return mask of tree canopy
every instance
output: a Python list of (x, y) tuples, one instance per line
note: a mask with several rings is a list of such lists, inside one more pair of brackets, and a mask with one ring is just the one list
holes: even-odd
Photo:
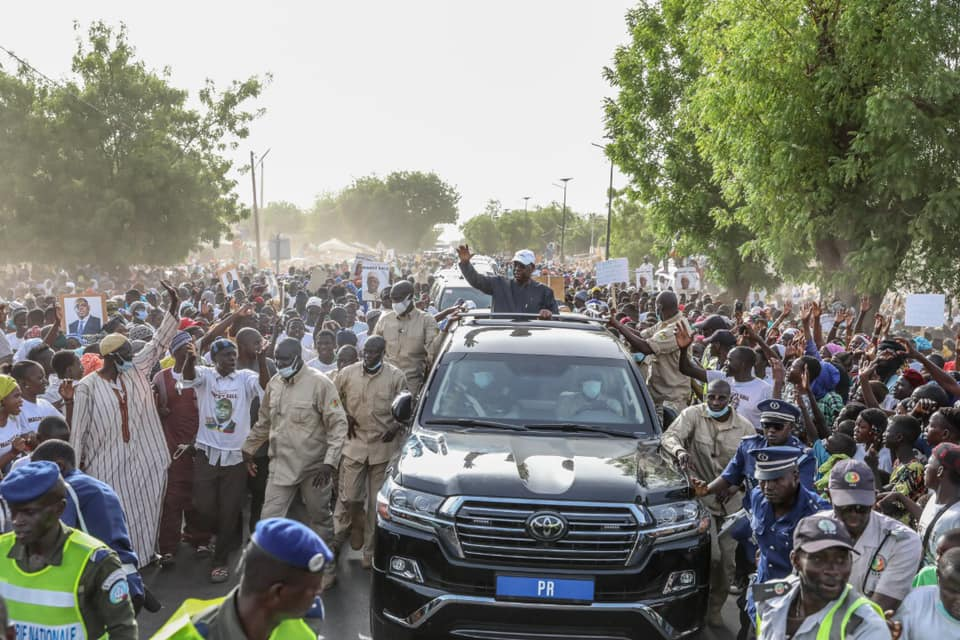
[(633, 41), (618, 51), (608, 77), (620, 93), (606, 108), (614, 160), (633, 178), (632, 193), (649, 207), (658, 239), (674, 234), (680, 246), (707, 254), (713, 261), (726, 260), (752, 278), (769, 271), (793, 279), (813, 279), (840, 290), (878, 294), (907, 280), (934, 290), (960, 290), (960, 276), (952, 260), (951, 230), (957, 228), (960, 167), (960, 76), (958, 72), (960, 4), (887, 0), (787, 0), (778, 3), (732, 0), (645, 0), (628, 15)]
[(209, 80), (197, 96), (198, 108), (188, 107), (188, 93), (171, 85), (169, 70), (155, 71), (139, 60), (123, 26), (115, 29), (96, 21), (79, 40), (72, 61), (72, 76), (64, 83), (53, 85), (24, 66), (12, 72), (0, 68), (0, 194), (1, 249), (7, 260), (45, 260), (55, 264), (88, 263), (104, 265), (176, 262), (203, 241), (217, 244), (233, 224), (249, 214), (234, 191), (235, 183), (229, 176), (233, 164), (224, 155), (248, 134), (248, 126), (260, 112), (246, 107), (262, 93), (263, 81), (256, 77), (234, 82), (221, 91)]

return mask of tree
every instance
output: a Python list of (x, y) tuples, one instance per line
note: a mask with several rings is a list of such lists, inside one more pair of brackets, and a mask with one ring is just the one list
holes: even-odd
[(0, 207), (0, 222), (4, 229), (0, 245), (7, 260), (47, 260), (56, 264), (96, 263), (104, 266), (140, 263), (168, 264), (182, 259), (201, 242), (217, 243), (233, 224), (247, 215), (234, 190), (235, 182), (228, 176), (233, 164), (222, 155), (248, 134), (248, 124), (261, 112), (244, 110), (245, 103), (259, 96), (264, 84), (255, 76), (219, 92), (210, 80), (198, 96), (200, 109), (187, 108), (187, 93), (170, 85), (169, 70), (152, 71), (137, 59), (124, 27), (115, 30), (98, 21), (89, 27), (85, 41), (79, 40), (72, 62), (73, 77), (62, 85), (49, 85), (24, 67), (14, 73), (0, 72), (0, 189), (6, 196)]
[[(503, 210), (499, 201), (489, 200), (483, 212), (467, 220), (461, 227), (465, 238), (475, 250), (484, 253), (512, 253), (521, 248), (529, 248), (539, 255), (543, 255), (548, 244), (552, 242), (559, 246), (563, 221), (563, 207), (557, 203), (531, 210), (515, 209)], [(594, 243), (600, 242), (605, 232), (605, 216), (577, 213), (568, 207), (566, 215), (565, 254), (570, 255), (587, 253), (590, 246), (592, 229)]]
[(454, 187), (442, 181), (436, 174), (413, 171), (393, 172), (385, 177), (371, 176), (359, 178), (335, 197), (334, 211), (338, 232), (342, 230), (346, 240), (361, 241), (370, 244), (389, 238), (391, 246), (399, 250), (407, 251), (433, 246), (437, 237), (437, 224), (456, 222), (460, 195)]
[(648, 218), (648, 214), (645, 208), (639, 205), (635, 199), (624, 197), (616, 197), (613, 201), (613, 215), (611, 221), (611, 235), (610, 258), (626, 257), (632, 268), (641, 264), (646, 260), (656, 260), (655, 239)]
[[(712, 166), (698, 153), (695, 123), (689, 105), (689, 91), (701, 74), (702, 63), (690, 45), (690, 30), (703, 8), (697, 0), (644, 0), (626, 15), (632, 42), (616, 50), (613, 67), (605, 70), (605, 77), (619, 94), (605, 103), (605, 124), (611, 141), (607, 151), (619, 167), (632, 181), (618, 201), (633, 232), (653, 235), (658, 253), (676, 252), (682, 255), (706, 255), (709, 275), (744, 300), (749, 286), (769, 286), (773, 279), (765, 268), (766, 256), (751, 242), (755, 237), (747, 226), (738, 222), (734, 214), (740, 203), (739, 198), (727, 199), (716, 182)], [(625, 246), (625, 231), (618, 232), (614, 246)]]
[(960, 219), (960, 136), (956, 135), (960, 112), (960, 7), (957, 3), (860, 0), (815, 0), (769, 3), (716, 0), (685, 22), (685, 40), (703, 66), (686, 97), (698, 149), (710, 165), (727, 201), (741, 203), (733, 217), (757, 236), (746, 246), (761, 249), (783, 273), (801, 266), (793, 275), (814, 277), (841, 290), (881, 294), (900, 279), (913, 278), (936, 290), (958, 289), (955, 238)]

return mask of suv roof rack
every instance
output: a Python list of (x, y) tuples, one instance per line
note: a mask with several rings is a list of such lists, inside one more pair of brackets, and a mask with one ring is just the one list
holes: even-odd
[(567, 328), (576, 328), (592, 330), (605, 330), (606, 320), (593, 318), (580, 314), (566, 313), (556, 314), (549, 320), (543, 320), (539, 318), (538, 314), (509, 312), (503, 313), (492, 312), (488, 310), (474, 310), (459, 314), (460, 318), (465, 320), (469, 319), (475, 323), (492, 324), (505, 324), (509, 322), (529, 322), (547, 326), (563, 326)]

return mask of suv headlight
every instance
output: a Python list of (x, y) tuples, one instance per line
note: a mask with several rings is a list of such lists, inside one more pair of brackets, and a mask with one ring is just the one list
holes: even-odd
[(388, 477), (377, 496), (377, 510), (380, 517), (387, 521), (398, 521), (417, 528), (434, 531), (437, 524), (449, 524), (445, 521), (438, 518), (446, 498), (400, 486)]
[(710, 523), (709, 514), (704, 513), (697, 501), (682, 501), (647, 507), (655, 522), (654, 528), (644, 532), (648, 536), (656, 538), (670, 536), (696, 530), (698, 534), (709, 530)]

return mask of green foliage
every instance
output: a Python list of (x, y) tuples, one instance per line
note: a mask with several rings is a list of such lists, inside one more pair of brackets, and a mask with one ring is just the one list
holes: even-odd
[[(607, 150), (621, 170), (631, 178), (631, 184), (618, 202), (619, 215), (614, 215), (616, 255), (650, 254), (654, 247), (658, 254), (703, 255), (708, 258), (708, 273), (713, 280), (743, 295), (750, 284), (769, 285), (774, 280), (764, 267), (765, 257), (759, 250), (748, 251), (753, 234), (734, 218), (739, 198), (726, 199), (716, 182), (712, 166), (698, 153), (695, 120), (688, 105), (688, 92), (700, 76), (702, 63), (690, 46), (690, 28), (703, 8), (698, 0), (643, 1), (626, 16), (633, 40), (616, 51), (613, 67), (605, 70), (606, 79), (618, 90), (618, 95), (605, 104), (606, 125), (611, 142)], [(630, 245), (630, 234), (639, 234), (634, 250), (619, 248)], [(627, 228), (617, 229), (622, 220)]]
[(751, 247), (761, 249), (784, 272), (797, 261), (812, 268), (792, 275), (812, 276), (839, 289), (879, 293), (906, 279), (935, 290), (956, 286), (955, 238), (960, 218), (960, 141), (955, 130), (960, 117), (960, 7), (957, 3), (861, 0), (787, 0), (771, 3), (718, 0), (690, 23), (688, 42), (704, 65), (688, 96), (698, 149), (712, 166), (727, 200), (742, 202), (734, 218), (754, 231), (756, 238)]
[(326, 194), (318, 199), (309, 217), (308, 228), (322, 230), (317, 239), (322, 240), (335, 236), (348, 241), (360, 241), (374, 246), (379, 240), (398, 250), (409, 251), (433, 246), (439, 234), (438, 225), (456, 222), (460, 197), (456, 188), (442, 181), (436, 174), (413, 171), (393, 172), (383, 178), (374, 175), (360, 178), (337, 194)]
[[(521, 248), (530, 248), (539, 256), (544, 255), (548, 244), (552, 242), (559, 248), (563, 223), (563, 207), (557, 203), (527, 211), (520, 209), (502, 210), (498, 201), (492, 200), (487, 203), (484, 212), (470, 218), (461, 227), (464, 237), (474, 252), (489, 254), (512, 253)], [(594, 246), (601, 246), (605, 243), (606, 217), (596, 214), (581, 214), (574, 211), (568, 206), (566, 212), (566, 230), (564, 236), (564, 251), (567, 256), (585, 254), (590, 250), (592, 233)]]
[(171, 85), (168, 70), (156, 72), (137, 59), (124, 27), (114, 30), (100, 21), (91, 25), (72, 58), (72, 77), (63, 85), (51, 86), (22, 68), (15, 73), (0, 71), (0, 224), (3, 228), (0, 247), (8, 261), (46, 260), (58, 264), (93, 263), (104, 265), (145, 263), (168, 264), (185, 258), (188, 252), (202, 242), (218, 243), (229, 227), (249, 214), (235, 195), (235, 182), (227, 176), (233, 165), (223, 156), (248, 134), (249, 125), (261, 112), (246, 110), (246, 104), (259, 96), (264, 84), (256, 76), (220, 91), (209, 80), (199, 95), (199, 110), (187, 107), (188, 93)]

